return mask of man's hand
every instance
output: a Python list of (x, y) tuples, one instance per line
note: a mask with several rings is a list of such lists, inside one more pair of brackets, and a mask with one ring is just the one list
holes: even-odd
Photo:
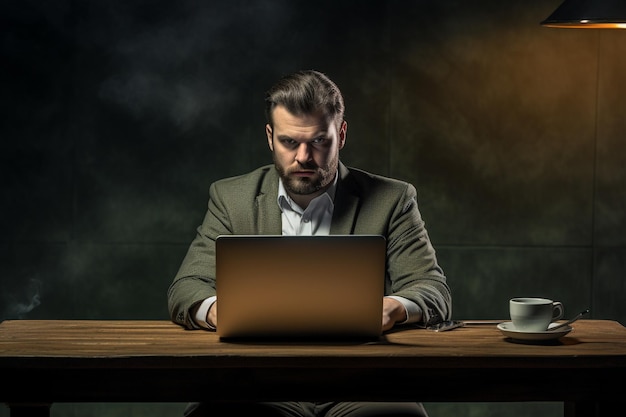
[(217, 299), (211, 306), (208, 311), (206, 321), (207, 319), (207, 323), (215, 328), (217, 328)]
[(384, 297), (383, 299), (382, 322), (382, 330), (385, 331), (391, 329), (395, 323), (405, 321), (407, 318), (405, 309), (403, 305), (398, 301), (392, 298)]

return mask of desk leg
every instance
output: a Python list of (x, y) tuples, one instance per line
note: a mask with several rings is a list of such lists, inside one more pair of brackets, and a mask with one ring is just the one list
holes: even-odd
[(606, 402), (565, 402), (564, 407), (564, 417), (613, 417), (620, 414), (618, 407), (618, 403)]
[(11, 403), (7, 404), (10, 409), (10, 417), (49, 417), (51, 404), (37, 404)]

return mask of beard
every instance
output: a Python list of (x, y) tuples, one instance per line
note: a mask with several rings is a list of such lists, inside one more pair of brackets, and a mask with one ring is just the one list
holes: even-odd
[(314, 194), (328, 187), (334, 180), (338, 166), (338, 156), (332, 157), (324, 167), (316, 167), (310, 164), (299, 165), (299, 168), (316, 170), (314, 177), (298, 177), (290, 176), (290, 171), (279, 163), (273, 155), (275, 167), (281, 179), (286, 190), (295, 195), (307, 195)]

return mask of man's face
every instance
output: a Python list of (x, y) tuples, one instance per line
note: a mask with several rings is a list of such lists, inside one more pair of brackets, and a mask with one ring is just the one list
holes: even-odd
[(282, 106), (277, 106), (273, 112), (273, 128), (266, 124), (266, 133), (269, 147), (273, 154), (274, 163), (287, 191), (291, 197), (298, 202), (305, 201), (307, 205), (310, 200), (323, 193), (332, 183), (338, 168), (339, 150), (343, 148), (346, 138), (347, 124), (344, 120), (338, 129), (334, 120), (319, 113), (297, 116), (290, 113)]

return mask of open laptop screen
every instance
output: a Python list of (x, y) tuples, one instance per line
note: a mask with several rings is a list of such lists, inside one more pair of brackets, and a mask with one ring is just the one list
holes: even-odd
[(386, 243), (384, 236), (371, 235), (286, 236), (277, 235), (223, 235), (216, 239), (216, 285), (218, 304), (218, 322), (217, 331), (221, 338), (272, 337), (299, 337), (306, 338), (329, 337), (336, 338), (377, 337), (381, 335), (382, 305), (384, 290)]

